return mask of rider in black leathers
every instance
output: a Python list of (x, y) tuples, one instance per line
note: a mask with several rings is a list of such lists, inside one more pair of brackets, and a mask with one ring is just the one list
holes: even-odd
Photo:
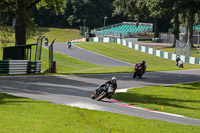
[(177, 57), (176, 60), (176, 66), (178, 66), (178, 62), (181, 60), (180, 57)]
[(139, 67), (137, 66), (142, 66), (142, 69), (145, 74), (146, 66), (147, 68), (146, 63), (146, 61), (144, 60), (140, 63), (136, 64), (135, 68)]
[(106, 86), (108, 84), (112, 85), (112, 86), (114, 90), (113, 89), (113, 94), (111, 95), (109, 96), (111, 97), (106, 97), (110, 99), (112, 96), (113, 95), (114, 95), (115, 91), (117, 88), (117, 78), (116, 77), (112, 77), (112, 79), (102, 84), (98, 87), (99, 88), (95, 90), (95, 95), (98, 95), (99, 93), (100, 88)]

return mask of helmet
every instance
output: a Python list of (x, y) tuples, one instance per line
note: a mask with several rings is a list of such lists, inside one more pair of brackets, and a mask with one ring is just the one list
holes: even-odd
[(118, 79), (116, 77), (112, 77), (112, 81), (116, 81)]
[(179, 55), (176, 59), (176, 61), (179, 61), (180, 59)]
[(145, 64), (145, 60), (144, 61), (143, 59), (142, 64)]

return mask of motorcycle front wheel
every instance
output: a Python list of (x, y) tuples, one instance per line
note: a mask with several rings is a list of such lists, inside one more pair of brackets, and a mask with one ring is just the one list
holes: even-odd
[(95, 99), (96, 97), (94, 92), (91, 96), (91, 99)]

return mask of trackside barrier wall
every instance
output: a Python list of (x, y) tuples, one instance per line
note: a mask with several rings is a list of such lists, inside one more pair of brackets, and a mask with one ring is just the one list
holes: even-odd
[(42, 72), (42, 61), (28, 61), (27, 72), (29, 74), (38, 74)]
[(33, 74), (40, 73), (42, 72), (42, 62), (40, 61), (36, 61), (20, 60), (0, 60), (0, 73), (3, 74), (31, 74), (29, 73)]
[(147, 47), (133, 43), (134, 42), (129, 42), (129, 41), (118, 38), (104, 37), (93, 37), (88, 39), (90, 40), (88, 41), (99, 42), (110, 43), (114, 43), (121, 44), (128, 47), (142, 52), (154, 55), (160, 57), (171, 60), (174, 60), (175, 61), (177, 56), (179, 56), (182, 61), (188, 63), (192, 64), (196, 64), (200, 65), (200, 58), (192, 57), (181, 55), (165, 52), (158, 50), (148, 47)]

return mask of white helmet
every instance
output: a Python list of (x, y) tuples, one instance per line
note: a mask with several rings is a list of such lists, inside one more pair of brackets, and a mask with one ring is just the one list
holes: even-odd
[(115, 80), (116, 82), (117, 78), (116, 77), (112, 77), (112, 81)]

